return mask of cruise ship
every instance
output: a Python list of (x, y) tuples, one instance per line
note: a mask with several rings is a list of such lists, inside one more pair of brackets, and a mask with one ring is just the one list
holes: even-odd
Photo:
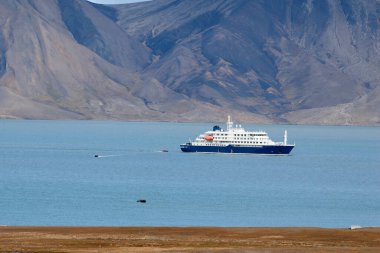
[(217, 153), (242, 153), (253, 154), (276, 155), (288, 155), (296, 145), (287, 143), (287, 132), (285, 129), (283, 142), (275, 142), (270, 139), (266, 132), (262, 131), (247, 131), (240, 125), (234, 126), (230, 116), (228, 116), (226, 130), (224, 130), (218, 126), (213, 127), (212, 131), (208, 131), (198, 136), (194, 141), (190, 141), (185, 144), (181, 144), (180, 147), (183, 152)]

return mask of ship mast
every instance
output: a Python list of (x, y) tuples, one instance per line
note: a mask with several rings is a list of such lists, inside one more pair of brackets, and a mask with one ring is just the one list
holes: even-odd
[(231, 118), (229, 114), (228, 116), (228, 120), (226, 126), (227, 124), (227, 131), (231, 130), (233, 127), (233, 121), (232, 123)]
[(287, 145), (287, 130), (285, 130), (284, 135), (284, 145)]

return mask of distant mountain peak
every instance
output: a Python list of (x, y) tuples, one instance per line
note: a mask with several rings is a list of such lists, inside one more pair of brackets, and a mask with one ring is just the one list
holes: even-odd
[(220, 121), (224, 119), (227, 111), (240, 121), (327, 124), (380, 124), (380, 76), (379, 67), (380, 2), (369, 0), (313, 0), (283, 0), (241, 0), (231, 1), (217, 0), (209, 1), (159, 0), (123, 5), (99, 5), (82, 0), (32, 1), (17, 1), (5, 0), (0, 2), (0, 116), (14, 118), (57, 118), (198, 121)]

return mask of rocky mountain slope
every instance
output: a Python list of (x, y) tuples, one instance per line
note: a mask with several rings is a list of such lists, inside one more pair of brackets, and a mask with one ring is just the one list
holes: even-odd
[(380, 124), (380, 33), (380, 1), (328, 0), (211, 0), (160, 0), (131, 4), (107, 6), (89, 3), (83, 0), (15, 0), (3, 0), (0, 4), (0, 116), (17, 118), (122, 119), (130, 120), (223, 121), (227, 113), (242, 121), (323, 124)]

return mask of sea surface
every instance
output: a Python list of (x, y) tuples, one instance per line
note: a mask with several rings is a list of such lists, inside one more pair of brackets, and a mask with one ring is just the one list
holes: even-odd
[[(284, 129), (288, 130), (288, 142), (297, 144), (290, 156), (269, 156), (255, 155), (182, 153), (179, 148), (180, 144), (211, 128), (214, 124), (178, 123), (159, 123), (92, 121), (44, 121), (0, 120), (0, 225), (53, 225), (76, 226), (286, 226), (347, 227), (351, 225), (370, 226), (380, 226), (380, 127), (268, 125), (244, 125), (247, 130), (266, 130), (273, 140), (282, 141)], [(137, 203), (137, 199), (146, 199), (147, 203)], [(167, 153), (159, 152), (167, 148)]]

